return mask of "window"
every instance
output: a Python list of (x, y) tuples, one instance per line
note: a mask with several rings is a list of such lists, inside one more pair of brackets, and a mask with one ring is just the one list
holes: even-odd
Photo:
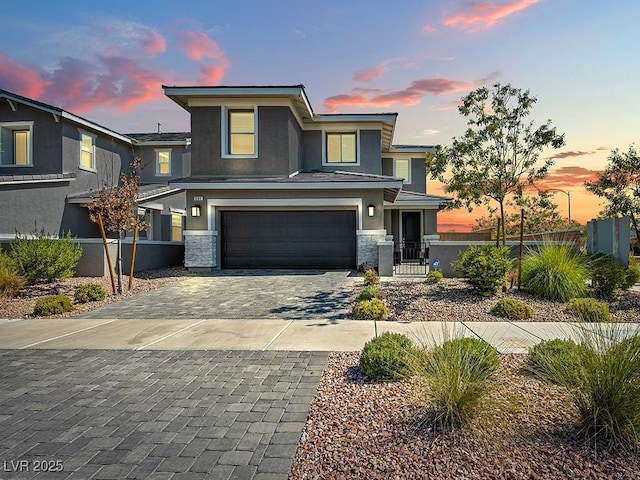
[(410, 174), (411, 174), (410, 163), (410, 159), (394, 159), (394, 177), (402, 178), (405, 183), (411, 183), (411, 179)]
[(182, 241), (182, 220), (183, 216), (181, 214), (173, 213), (171, 215), (171, 241)]
[(358, 162), (357, 147), (357, 133), (353, 132), (347, 133), (326, 133), (326, 164), (345, 163), (350, 163), (355, 164)]
[(24, 123), (10, 122), (0, 123), (0, 164), (10, 166), (32, 166), (32, 138), (31, 131), (33, 122)]
[(171, 175), (171, 149), (162, 149), (164, 150), (156, 149), (156, 175)]
[(95, 170), (95, 142), (96, 136), (92, 134), (86, 132), (80, 131), (80, 168), (90, 170)]
[(257, 110), (255, 107), (250, 109), (231, 109), (223, 108), (223, 157), (253, 157), (257, 156)]

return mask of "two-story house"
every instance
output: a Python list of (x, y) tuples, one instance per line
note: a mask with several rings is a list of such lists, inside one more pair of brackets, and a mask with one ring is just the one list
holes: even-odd
[(169, 241), (182, 241), (182, 228), (185, 211), (185, 193), (168, 185), (169, 180), (189, 174), (190, 134), (121, 134), (60, 108), (0, 89), (0, 203), (2, 210), (0, 217), (0, 238), (11, 239), (18, 233), (28, 234), (41, 229), (50, 234), (69, 232), (80, 239), (100, 237), (98, 226), (90, 221), (86, 206), (96, 191), (104, 186), (118, 184), (122, 172), (127, 173), (129, 165), (136, 155), (143, 159), (138, 208), (139, 213), (145, 216), (149, 229), (142, 233), (142, 238)]
[(426, 194), (426, 155), (431, 146), (394, 146), (392, 142), (397, 113), (359, 114), (315, 114), (302, 85), (289, 86), (210, 87), (200, 86), (187, 87), (163, 86), (165, 94), (191, 114), (191, 171), (183, 178), (170, 181), (169, 186), (185, 190), (187, 205), (185, 240), (185, 266), (191, 269), (240, 268), (352, 268), (365, 263), (378, 265), (380, 243), (394, 240), (399, 258), (423, 255), (430, 240), (437, 238), (437, 212), (451, 199)]

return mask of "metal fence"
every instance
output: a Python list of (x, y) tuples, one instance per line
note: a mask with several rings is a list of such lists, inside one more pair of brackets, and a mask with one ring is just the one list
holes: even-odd
[(426, 275), (429, 261), (429, 250), (424, 242), (418, 242), (405, 241), (401, 242), (394, 242), (394, 275)]

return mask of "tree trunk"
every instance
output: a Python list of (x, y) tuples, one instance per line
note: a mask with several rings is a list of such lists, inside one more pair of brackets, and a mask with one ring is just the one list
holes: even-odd
[(116, 288), (114, 274), (113, 265), (111, 259), (110, 253), (108, 247), (106, 235), (102, 218), (101, 214), (98, 214), (98, 223), (100, 230), (102, 238), (108, 265), (113, 295), (117, 294), (116, 293)]
[(630, 218), (634, 229), (636, 233), (636, 244), (639, 248), (640, 246), (640, 231), (637, 220), (635, 216), (631, 210), (630, 213)]
[(524, 224), (525, 214), (524, 209), (521, 209), (520, 233), (519, 251), (518, 272), (518, 282), (517, 287), (519, 291), (521, 288), (522, 262), (524, 241), (523, 243), (524, 229)]
[(505, 246), (506, 244), (506, 240), (505, 236), (506, 232), (505, 223), (505, 217), (503, 200), (501, 201), (500, 202), (500, 213), (501, 223), (502, 245)]
[(117, 250), (117, 257), (116, 261), (117, 265), (117, 278), (118, 282), (117, 288), (118, 294), (123, 294), (122, 275), (122, 247), (121, 249), (122, 241), (122, 231), (118, 231)]
[(134, 232), (132, 248), (129, 275), (128, 290), (131, 290), (133, 283), (134, 266), (135, 264), (136, 252), (138, 232), (138, 225), (136, 224), (134, 228)]

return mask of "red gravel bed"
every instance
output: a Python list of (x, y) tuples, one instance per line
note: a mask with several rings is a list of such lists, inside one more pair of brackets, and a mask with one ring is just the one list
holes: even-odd
[(526, 360), (526, 355), (502, 355), (495, 391), (491, 395), (484, 413), (477, 422), (454, 432), (438, 432), (421, 423), (425, 409), (416, 394), (416, 384), (411, 382), (372, 383), (361, 377), (357, 369), (359, 352), (332, 353), (311, 408), (290, 474), (289, 480), (308, 479), (513, 479), (533, 478), (548, 479), (638, 479), (640, 470), (637, 457), (630, 453), (597, 451), (578, 433), (576, 415), (562, 388), (544, 384), (518, 373)]

